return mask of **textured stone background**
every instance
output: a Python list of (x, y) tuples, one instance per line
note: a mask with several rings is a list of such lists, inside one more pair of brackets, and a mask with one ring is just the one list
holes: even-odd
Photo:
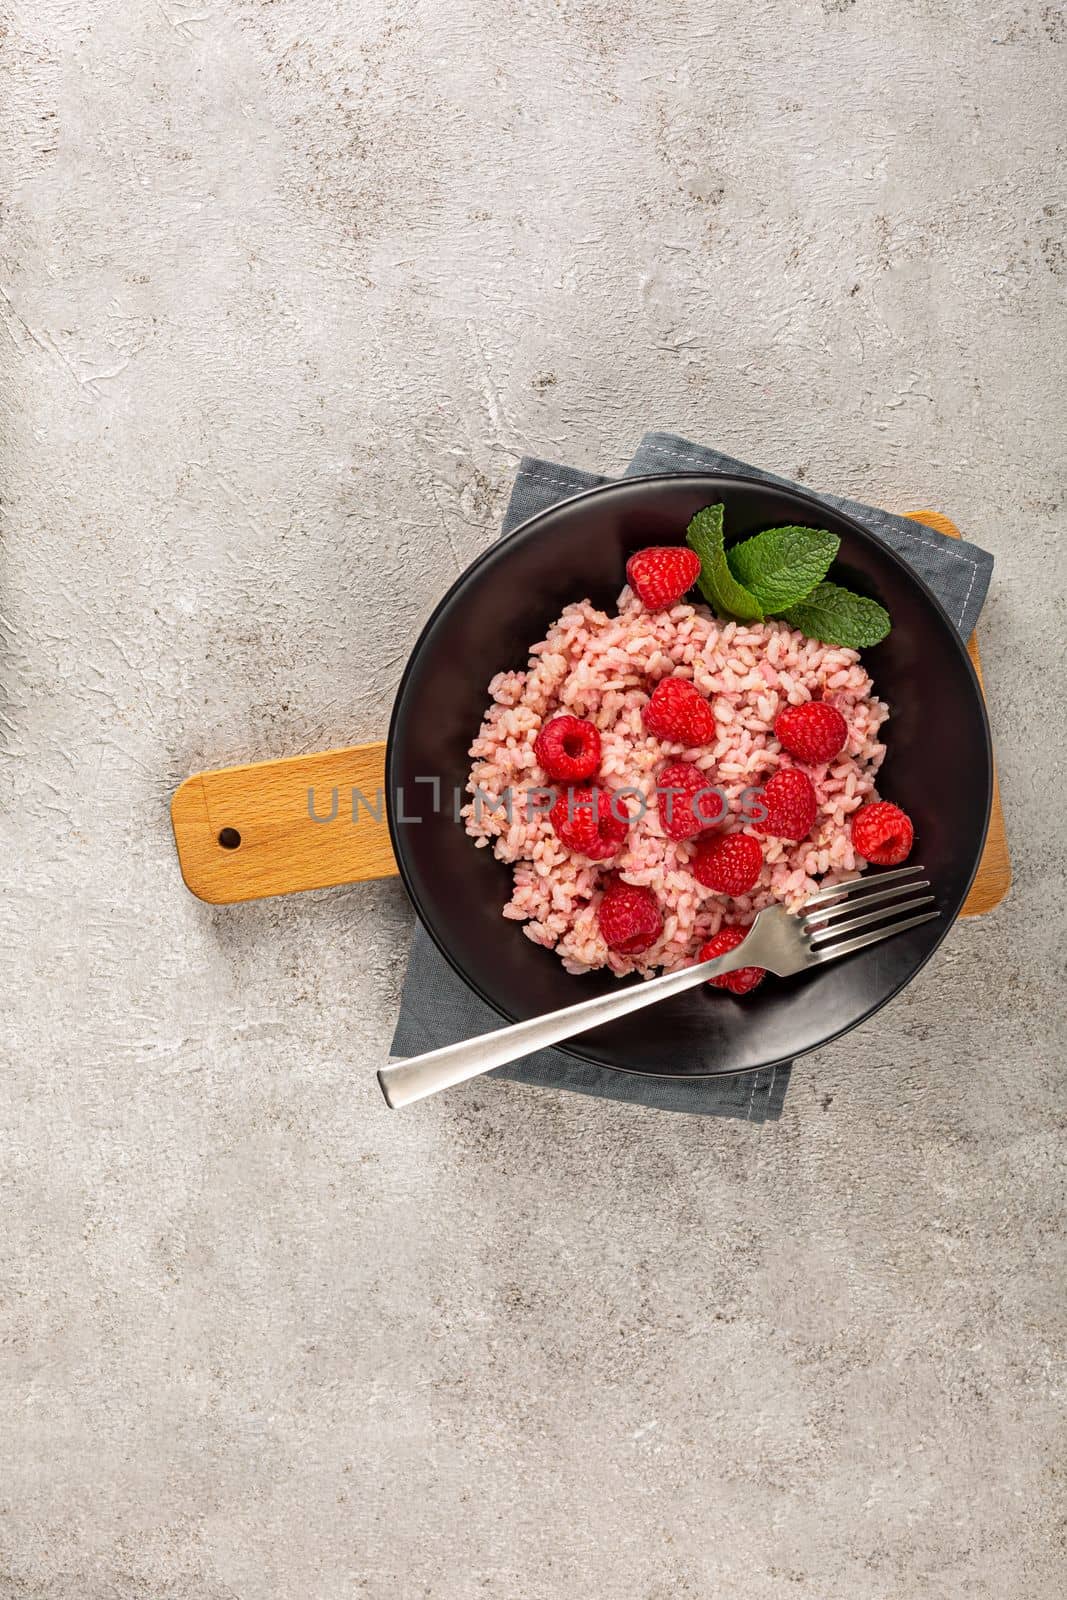
[[(0, 1596), (51, 1600), (672, 1599), (1044, 1597), (1062, 1593), (1063, 1123), (1063, 673), (1064, 6), (989, 0), (0, 0), (4, 139), (0, 777), (2, 792)], [(182, 890), (167, 823), (168, 793), (192, 769), (379, 736), (415, 630), (444, 586), (491, 539), (522, 450), (618, 470), (645, 426), (673, 427), (819, 485), (890, 505), (943, 507), (999, 558), (982, 635), (1017, 877), (1010, 901), (990, 920), (964, 925), (888, 1014), (798, 1067), (783, 1123), (759, 1131), (491, 1084), (390, 1116), (372, 1080), (390, 1035), (411, 915), (395, 883), (215, 912)]]

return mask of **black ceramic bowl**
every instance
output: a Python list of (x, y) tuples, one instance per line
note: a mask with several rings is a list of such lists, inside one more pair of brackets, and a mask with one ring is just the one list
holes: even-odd
[[(863, 656), (879, 693), (891, 706), (879, 793), (905, 807), (917, 829), (914, 858), (926, 866), (943, 916), (884, 943), (791, 980), (769, 980), (747, 998), (696, 990), (580, 1036), (568, 1047), (575, 1056), (613, 1068), (657, 1075), (696, 1076), (756, 1069), (809, 1051), (869, 1017), (915, 975), (944, 937), (966, 896), (980, 860), (992, 797), (991, 747), (982, 696), (961, 639), (935, 597), (902, 560), (846, 516), (794, 490), (729, 476), (694, 474), (625, 480), (578, 496), (535, 517), (485, 552), (446, 593), (420, 636), (400, 684), (390, 726), (387, 762), (389, 820), (394, 851), (417, 913), (452, 966), (503, 1018), (519, 1021), (603, 992), (621, 981), (604, 972), (568, 976), (556, 955), (535, 945), (500, 913), (511, 893), (511, 869), (472, 842), (454, 818), (450, 797), (468, 781), (468, 751), (488, 703), (487, 683), (500, 670), (526, 667), (528, 651), (568, 603), (587, 597), (597, 606), (613, 610), (631, 552), (647, 545), (682, 544), (689, 520), (703, 505), (723, 501), (728, 542), (787, 523), (829, 528), (842, 539), (831, 578), (880, 601), (893, 618), (890, 636)], [(431, 782), (440, 779), (440, 806)]]

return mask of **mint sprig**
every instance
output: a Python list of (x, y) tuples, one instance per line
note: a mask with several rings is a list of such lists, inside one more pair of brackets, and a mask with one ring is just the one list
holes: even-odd
[(724, 505), (718, 504), (704, 508), (695, 515), (687, 529), (686, 540), (701, 560), (701, 573), (698, 583), (704, 597), (715, 610), (745, 621), (763, 621), (763, 611), (757, 599), (736, 579), (727, 562), (724, 544)]
[(704, 597), (717, 614), (743, 621), (758, 621), (777, 615), (810, 637), (827, 644), (860, 649), (879, 643), (891, 630), (890, 616), (880, 604), (825, 580), (840, 547), (840, 539), (827, 530), (791, 525), (766, 530), (726, 549), (724, 534), (724, 505), (718, 504), (701, 509), (687, 528), (686, 540), (702, 561), (698, 583)]
[(727, 557), (732, 574), (757, 599), (765, 614), (780, 612), (804, 599), (826, 575), (839, 550), (840, 539), (827, 531), (797, 526), (785, 526), (760, 533), (731, 547)]
[(810, 637), (825, 643), (858, 649), (875, 645), (887, 636), (892, 625), (888, 612), (875, 601), (858, 595), (830, 582), (822, 582), (805, 598), (782, 613), (783, 619)]

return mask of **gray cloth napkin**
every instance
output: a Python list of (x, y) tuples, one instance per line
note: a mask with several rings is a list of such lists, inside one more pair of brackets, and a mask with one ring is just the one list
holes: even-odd
[[(609, 1098), (658, 1109), (730, 1117), (760, 1122), (780, 1117), (791, 1070), (791, 1062), (745, 1074), (709, 1078), (669, 1079), (624, 1073), (586, 1063), (557, 1050), (547, 1050), (493, 1071), (490, 1076)], [(453, 972), (421, 925), (417, 924), (402, 992), (400, 1013), (391, 1048), (391, 1059), (404, 1058), (500, 1027), (502, 1018), (484, 1003)], [(908, 519), (837, 496), (821, 494), (820, 498), (856, 519), (908, 561), (934, 591), (965, 639), (975, 625), (988, 589), (993, 563), (992, 556), (968, 542), (952, 540)], [(624, 476), (714, 470), (798, 488), (791, 481), (668, 433), (648, 433), (643, 439)], [(502, 536), (553, 504), (611, 479), (530, 457), (523, 459), (503, 523)]]

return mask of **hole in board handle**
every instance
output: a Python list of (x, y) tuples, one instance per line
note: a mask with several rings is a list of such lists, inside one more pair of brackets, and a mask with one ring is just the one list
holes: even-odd
[(233, 850), (239, 847), (241, 843), (241, 834), (237, 829), (230, 827), (225, 827), (218, 833), (218, 842), (221, 847), (227, 850)]

